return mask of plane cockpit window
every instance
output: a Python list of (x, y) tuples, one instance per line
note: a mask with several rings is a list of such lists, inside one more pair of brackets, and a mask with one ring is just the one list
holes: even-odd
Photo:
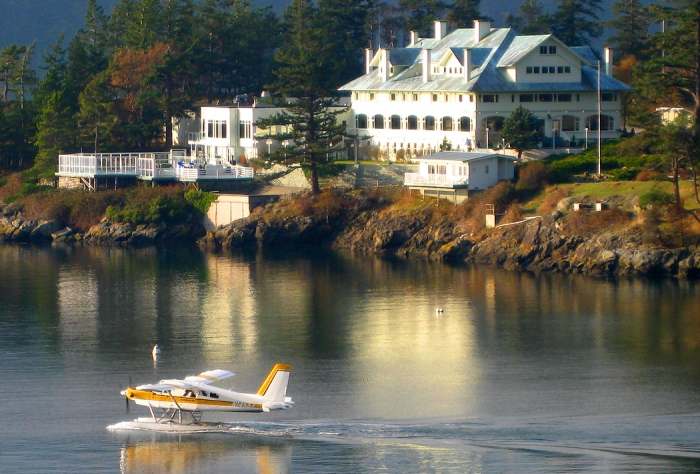
[(210, 397), (213, 398), (217, 398), (217, 399), (219, 398), (218, 394), (214, 393), (210, 393)]
[(203, 396), (207, 396), (207, 392), (205, 391), (201, 391), (201, 393)]

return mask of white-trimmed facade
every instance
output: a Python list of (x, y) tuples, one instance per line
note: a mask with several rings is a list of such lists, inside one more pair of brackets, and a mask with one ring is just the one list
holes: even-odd
[[(368, 138), (370, 146), (378, 147), (391, 158), (400, 149), (412, 156), (436, 151), (444, 140), (449, 142), (454, 150), (491, 149), (501, 146), (499, 131), (505, 118), (520, 104), (532, 111), (540, 121), (544, 147), (582, 146), (586, 137), (591, 141), (598, 138), (598, 62), (589, 47), (569, 48), (552, 35), (524, 36), (509, 28), (491, 28), (489, 21), (477, 21), (473, 29), (459, 29), (447, 34), (445, 22), (435, 22), (435, 38), (415, 39), (407, 48), (385, 48), (366, 52), (366, 74), (340, 88), (351, 92), (352, 114), (349, 132)], [(602, 140), (620, 136), (621, 116), (620, 94), (631, 88), (612, 77), (611, 51), (606, 49), (601, 69)]]
[[(247, 159), (257, 158), (266, 152), (272, 152), (286, 145), (275, 140), (270, 140), (263, 138), (267, 131), (254, 126), (259, 120), (268, 118), (281, 112), (285, 108), (257, 103), (251, 106), (223, 105), (209, 105), (201, 107), (199, 121), (200, 125), (199, 132), (190, 133), (188, 141), (191, 155), (209, 158), (218, 158), (230, 163), (237, 162), (243, 157)], [(348, 123), (351, 114), (349, 110), (338, 116), (338, 120)], [(277, 126), (273, 133), (284, 133), (283, 126)]]

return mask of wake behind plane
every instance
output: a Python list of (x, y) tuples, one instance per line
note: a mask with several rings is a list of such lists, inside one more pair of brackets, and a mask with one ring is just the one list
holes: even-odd
[(202, 425), (201, 418), (203, 412), (265, 412), (288, 409), (294, 405), (292, 398), (286, 395), (291, 366), (277, 363), (272, 369), (256, 393), (240, 393), (212, 385), (234, 376), (234, 373), (220, 369), (205, 371), (198, 375), (188, 376), (183, 379), (166, 379), (154, 384), (147, 384), (128, 388), (120, 393), (128, 400), (149, 408), (152, 418), (140, 418), (128, 424), (132, 427), (141, 427), (143, 423), (153, 424)]

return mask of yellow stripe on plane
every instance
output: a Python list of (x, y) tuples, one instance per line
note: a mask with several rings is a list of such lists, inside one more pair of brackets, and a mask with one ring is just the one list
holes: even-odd
[(284, 364), (276, 364), (273, 368), (268, 375), (266, 379), (258, 390), (257, 395), (264, 396), (271, 383), (275, 376), (278, 371), (287, 371), (287, 372), (291, 371), (291, 366)]
[[(131, 399), (137, 399), (161, 402), (172, 402), (173, 398), (179, 404), (191, 404), (215, 406), (229, 407), (236, 406), (237, 402), (204, 399), (200, 398), (182, 397), (176, 396), (172, 398), (169, 396), (160, 395), (149, 391), (143, 391), (128, 389), (127, 396)], [(246, 408), (262, 409), (262, 404), (249, 404), (252, 406)]]

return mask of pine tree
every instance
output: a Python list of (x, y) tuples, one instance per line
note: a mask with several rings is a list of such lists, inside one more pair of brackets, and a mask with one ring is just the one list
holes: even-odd
[(599, 22), (598, 12), (602, 11), (601, 0), (558, 0), (558, 6), (552, 18), (552, 27), (554, 35), (568, 46), (578, 46), (590, 44), (591, 40), (599, 37), (602, 33), (603, 29)]
[(453, 4), (448, 6), (447, 11), (446, 20), (448, 21), (451, 29), (458, 28), (470, 28), (475, 20), (489, 20), (491, 19), (483, 15), (479, 8), (480, 6), (481, 0), (455, 0)]
[(509, 13), (506, 19), (506, 24), (510, 27), (526, 35), (539, 35), (551, 33), (553, 20), (551, 15), (543, 12), (543, 6), (540, 0), (525, 0), (521, 5), (519, 9), (519, 14), (515, 15)]
[(398, 4), (404, 20), (406, 31), (417, 31), (421, 37), (428, 37), (432, 36), (432, 26), (435, 20), (439, 19), (446, 8), (446, 4), (439, 0), (399, 0)]
[[(318, 167), (329, 160), (333, 140), (344, 133), (344, 126), (337, 123), (337, 116), (345, 110), (334, 107), (338, 101), (328, 98), (336, 91), (337, 83), (332, 72), (338, 63), (332, 46), (325, 41), (324, 29), (319, 26), (321, 17), (309, 0), (294, 0), (285, 13), (285, 19), (290, 28), (289, 35), (275, 57), (280, 66), (274, 72), (276, 77), (273, 88), (284, 96), (294, 98), (284, 111), (268, 119), (260, 120), (255, 126), (270, 131), (265, 138), (287, 141), (289, 145), (270, 155), (271, 159), (287, 163), (306, 163), (310, 172), (312, 193), (320, 193)], [(273, 133), (273, 127), (282, 125), (287, 132)]]
[(539, 129), (537, 120), (533, 113), (521, 105), (514, 110), (510, 116), (505, 119), (500, 135), (509, 144), (511, 148), (516, 150), (518, 154), (518, 158), (521, 158), (523, 151), (531, 149), (535, 147), (540, 138), (538, 129)]
[(80, 105), (79, 124), (86, 133), (86, 136), (92, 136), (94, 145), (94, 152), (97, 153), (101, 150), (101, 144), (110, 129), (116, 121), (116, 115), (114, 109), (114, 98), (110, 86), (110, 75), (106, 70), (94, 77), (81, 93), (79, 100)]
[(364, 48), (368, 47), (370, 43), (367, 27), (372, 9), (372, 0), (318, 0), (318, 8), (319, 16), (326, 40), (333, 45), (334, 53), (337, 57), (338, 66), (334, 72), (338, 86), (351, 80), (362, 74), (363, 68), (362, 61)]
[(615, 15), (613, 19), (607, 22), (607, 26), (616, 30), (617, 34), (608, 39), (609, 43), (613, 45), (616, 58), (620, 59), (629, 56), (634, 56), (641, 60), (645, 59), (645, 43), (649, 37), (649, 29), (651, 21), (651, 15), (648, 8), (639, 0), (620, 0), (612, 5), (612, 10)]

